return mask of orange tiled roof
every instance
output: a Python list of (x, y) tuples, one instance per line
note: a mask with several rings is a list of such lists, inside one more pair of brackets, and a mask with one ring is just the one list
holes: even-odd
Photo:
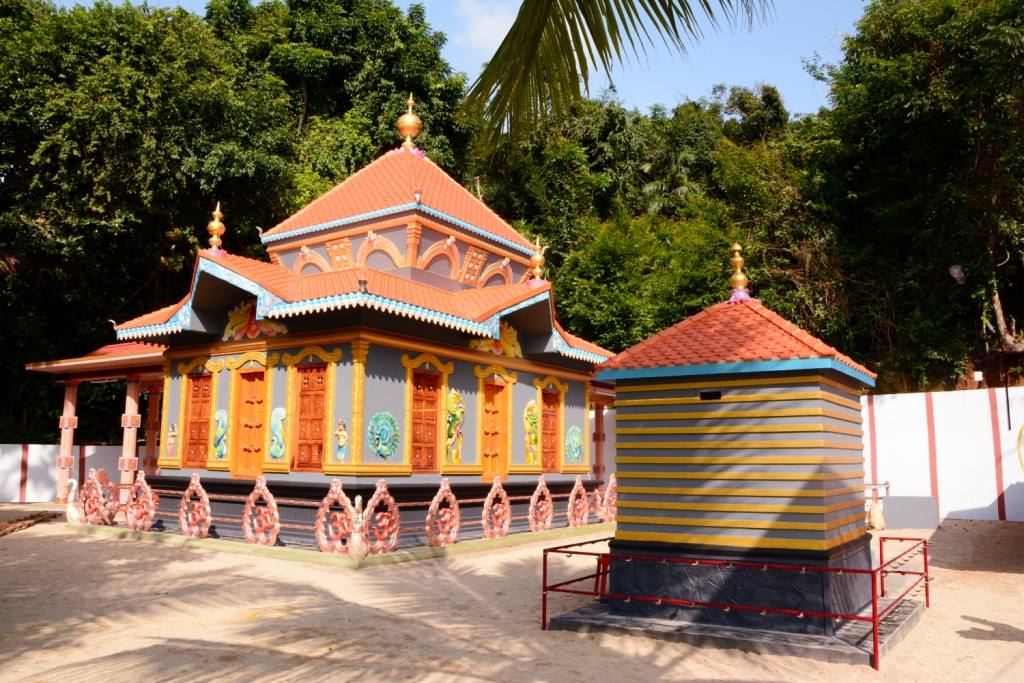
[(158, 309), (117, 325), (115, 325), (115, 330), (161, 324), (167, 322), (189, 299), (191, 295), (186, 295), (183, 299), (172, 305)]
[[(201, 271), (201, 261), (205, 259), (229, 270), (261, 286), (280, 300), (279, 308), (274, 317), (300, 315), (310, 312), (364, 305), (406, 316), (435, 322), (474, 333), (481, 333), (487, 329), (483, 324), (505, 310), (540, 294), (550, 293), (551, 285), (546, 282), (529, 282), (451, 291), (382, 271), (363, 268), (301, 276), (279, 265), (228, 254), (217, 254), (207, 250), (199, 253), (195, 272)], [(169, 321), (188, 301), (187, 297), (180, 302), (117, 325), (115, 329), (124, 330), (160, 325)], [(612, 353), (565, 332), (555, 320), (554, 325), (569, 346), (585, 354), (595, 354), (607, 358)]]
[(345, 219), (414, 203), (417, 190), (421, 191), (421, 201), (424, 206), (469, 224), (486, 232), (532, 251), (531, 243), (477, 198), (459, 184), (420, 151), (399, 148), (383, 155), (273, 228), (263, 233), (264, 241), (299, 229), (321, 226)]
[(122, 355), (129, 355), (154, 351), (164, 351), (167, 347), (162, 345), (145, 342), (121, 342), (119, 343), (107, 344), (88, 353), (83, 357), (117, 356)]
[(611, 370), (737, 362), (822, 358), (831, 358), (873, 378), (877, 375), (844, 354), (765, 307), (756, 299), (743, 302), (726, 302), (715, 305), (668, 328), (624, 351), (599, 366), (599, 370)]

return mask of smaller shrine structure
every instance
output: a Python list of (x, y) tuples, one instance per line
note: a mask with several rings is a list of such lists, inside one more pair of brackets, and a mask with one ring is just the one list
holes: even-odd
[[(830, 567), (871, 567), (864, 511), (864, 476), (860, 392), (874, 386), (876, 374), (749, 297), (740, 245), (732, 245), (731, 297), (637, 344), (599, 366), (597, 379), (616, 383), (616, 459), (619, 515), (611, 552)], [(661, 596), (680, 600), (782, 604), (810, 612), (856, 613), (871, 602), (869, 575), (859, 574), (744, 572), (703, 565), (618, 562), (611, 567), (611, 593)], [(624, 614), (665, 617), (771, 629), (827, 632), (831, 625), (815, 619), (781, 619), (750, 612), (688, 609), (637, 601), (629, 605), (619, 601), (611, 609)]]

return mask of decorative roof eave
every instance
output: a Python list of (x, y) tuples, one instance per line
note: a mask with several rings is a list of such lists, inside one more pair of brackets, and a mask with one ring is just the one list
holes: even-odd
[(560, 355), (577, 360), (598, 364), (610, 358), (612, 354), (605, 356), (574, 347), (559, 331), (554, 321), (554, 308), (549, 285), (545, 290), (518, 303), (505, 308), (489, 317), (485, 323), (493, 330), (491, 336), (495, 339), (499, 338), (499, 326), (501, 318), (515, 312), (539, 303), (547, 302), (552, 322), (552, 335), (554, 342), (554, 349)]
[(121, 341), (168, 335), (186, 331), (190, 328), (192, 316), (192, 303), (201, 273), (206, 273), (241, 289), (257, 297), (257, 319), (261, 319), (274, 303), (281, 301), (278, 297), (260, 285), (228, 268), (207, 258), (200, 252), (189, 294), (180, 307), (169, 320), (163, 323), (136, 327), (124, 327), (116, 330), (116, 338)]
[(599, 370), (596, 377), (601, 380), (612, 381), (623, 379), (639, 379), (728, 374), (736, 374), (809, 370), (832, 370), (853, 378), (869, 387), (875, 387), (874, 378), (834, 358), (824, 357), (809, 358), (778, 359), (770, 360), (708, 363), (702, 364), (662, 366)]
[(599, 364), (611, 357), (602, 355), (586, 350), (573, 347), (557, 330), (553, 330), (554, 343), (554, 347), (557, 353), (563, 356), (573, 359), (596, 364)]
[(426, 215), (435, 217), (530, 257), (534, 252), (532, 246), (525, 246), (499, 236), (489, 231), (457, 218), (420, 202), (411, 202), (317, 224), (293, 229), (279, 233), (264, 233), (260, 238), (265, 245), (271, 243), (333, 229), (365, 221), (399, 214), (410, 211), (418, 211)]
[(472, 334), (490, 337), (496, 337), (487, 325), (471, 320), (399, 301), (371, 293), (355, 292), (294, 302), (277, 301), (262, 317), (276, 318), (289, 317), (309, 313), (363, 307), (427, 322)]

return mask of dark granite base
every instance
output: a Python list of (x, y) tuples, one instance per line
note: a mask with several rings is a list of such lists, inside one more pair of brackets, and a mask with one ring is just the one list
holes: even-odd
[[(864, 574), (807, 572), (668, 563), (658, 561), (613, 559), (611, 565), (609, 592), (616, 594), (799, 610), (808, 612), (855, 614), (871, 604), (871, 576)], [(828, 636), (833, 634), (834, 624), (831, 619), (790, 617), (735, 610), (699, 609), (639, 601), (607, 600), (611, 611), (617, 615), (684, 621), (699, 624)], [(667, 558), (729, 560), (810, 567), (853, 568), (867, 569), (871, 566), (870, 539), (866, 536), (833, 552), (801, 555), (790, 553), (781, 558), (778, 554), (750, 552), (723, 556), (720, 550), (673, 547), (641, 548), (612, 542), (611, 552), (652, 555)]]
[[(871, 664), (872, 636), (870, 622), (845, 621), (832, 635), (790, 633), (777, 630), (739, 628), (682, 620), (630, 616), (612, 613), (609, 605), (595, 603), (551, 619), (548, 629), (584, 632), (607, 632), (644, 635), (652, 638), (687, 643), (695, 646), (725, 648), (757, 653), (799, 656), (823, 661), (861, 664)], [(880, 654), (885, 657), (922, 616), (924, 605), (918, 601), (904, 600), (880, 624)], [(880, 609), (890, 602), (882, 599)]]

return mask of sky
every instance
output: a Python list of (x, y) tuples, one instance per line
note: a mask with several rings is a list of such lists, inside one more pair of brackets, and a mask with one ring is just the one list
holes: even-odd
[[(790, 113), (810, 113), (827, 104), (828, 89), (805, 72), (802, 61), (819, 56), (826, 64), (840, 61), (843, 36), (852, 33), (866, 0), (774, 0), (772, 14), (749, 29), (742, 27), (707, 28), (703, 40), (689, 48), (685, 56), (660, 45), (649, 51), (644, 59), (617, 66), (610, 75), (618, 97), (627, 106), (645, 111), (653, 104), (671, 105), (708, 96), (713, 86), (720, 83), (752, 87), (761, 82), (777, 86)], [(467, 73), (471, 82), (500, 43), (517, 12), (519, 0), (416, 0), (425, 6), (427, 18), (434, 29), (443, 32), (449, 40), (442, 53), (455, 70)], [(180, 6), (202, 15), (207, 0), (149, 0), (150, 6)], [(592, 81), (590, 95), (599, 96), (609, 82), (604, 75)], [(74, 0), (56, 0), (59, 6), (83, 4)], [(398, 0), (396, 4), (405, 8), (415, 0)]]

